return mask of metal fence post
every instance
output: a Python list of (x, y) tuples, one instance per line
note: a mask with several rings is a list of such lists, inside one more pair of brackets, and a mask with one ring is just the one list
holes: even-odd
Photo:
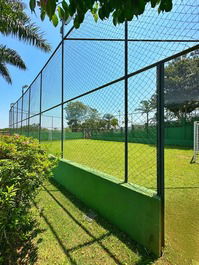
[(41, 119), (42, 105), (42, 72), (41, 70), (40, 77), (40, 105), (39, 120), (39, 143), (41, 140)]
[(16, 131), (18, 134), (18, 100), (17, 102), (17, 110), (16, 123)]
[(64, 23), (63, 21), (62, 30), (62, 63), (61, 68), (62, 66), (61, 73), (61, 104), (62, 102), (61, 107), (61, 158), (63, 158), (64, 146), (64, 104), (63, 106), (64, 98)]
[(9, 115), (9, 134), (11, 134), (10, 131), (11, 133), (11, 128), (10, 130), (11, 126), (11, 108), (10, 106)]
[(31, 95), (31, 85), (29, 88), (29, 96), (28, 109), (28, 136), (30, 136), (30, 109)]
[(128, 72), (128, 23), (129, 22), (125, 21), (125, 46), (124, 50), (125, 54), (125, 63), (124, 67), (125, 75), (125, 111), (125, 182), (128, 182), (128, 76), (127, 78)]
[(157, 193), (161, 200), (161, 244), (163, 248), (165, 245), (165, 226), (164, 222), (165, 218), (165, 200), (164, 179), (164, 64), (162, 63), (157, 66)]
[(23, 121), (22, 123), (23, 119), (23, 102), (24, 92), (24, 88), (22, 88), (22, 99), (21, 97), (22, 101), (21, 109), (22, 107), (21, 112), (21, 136), (23, 133)]

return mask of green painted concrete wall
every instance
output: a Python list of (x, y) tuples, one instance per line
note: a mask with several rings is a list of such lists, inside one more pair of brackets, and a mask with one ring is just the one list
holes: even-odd
[[(166, 145), (170, 145), (186, 147), (193, 147), (193, 124), (183, 124), (185, 125), (173, 126), (165, 126), (165, 143)], [(154, 144), (156, 144), (157, 140), (157, 131), (155, 127), (149, 127), (147, 131), (147, 129), (143, 127), (144, 128), (139, 128), (131, 130), (129, 130), (128, 135), (128, 141), (132, 143)], [(91, 138), (97, 140), (112, 141), (123, 142), (125, 137), (124, 136), (124, 131), (118, 130), (117, 131), (103, 132), (93, 132), (93, 133)]]
[[(165, 144), (167, 145), (171, 145), (185, 147), (193, 147), (193, 124), (183, 124), (185, 125), (173, 126), (165, 126)], [(147, 129), (143, 127), (142, 129), (140, 128), (128, 131), (128, 141), (134, 143), (152, 144), (156, 144), (157, 142), (157, 131), (155, 127), (149, 127), (147, 131)], [(118, 131), (102, 132), (94, 132), (92, 136), (92, 139), (98, 140), (117, 141), (124, 141), (124, 130), (122, 133), (119, 129)]]
[(129, 184), (122, 184), (121, 181), (112, 177), (79, 165), (65, 160), (60, 160), (60, 161), (56, 169), (54, 169), (54, 179), (69, 191), (75, 195), (87, 205), (97, 211), (101, 215), (125, 232), (134, 240), (146, 247), (157, 256), (161, 256), (161, 225), (160, 204), (160, 200), (154, 193), (154, 192), (138, 186)]

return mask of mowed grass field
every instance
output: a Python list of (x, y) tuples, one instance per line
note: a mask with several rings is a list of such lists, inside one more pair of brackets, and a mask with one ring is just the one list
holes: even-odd
[[(199, 206), (199, 164), (190, 164), (193, 153), (192, 149), (165, 147), (165, 171), (166, 193), (166, 243), (167, 245), (164, 256), (157, 264), (182, 264), (189, 265), (199, 263)], [(123, 179), (124, 173), (124, 143), (120, 142), (103, 141), (95, 140), (78, 139), (76, 140), (68, 140), (64, 142), (64, 158), (82, 164), (99, 171), (109, 174), (118, 178)], [(129, 143), (129, 182), (138, 184), (152, 189), (156, 189), (156, 149), (153, 145)], [(121, 263), (117, 263), (114, 259), (107, 260), (102, 263), (99, 258), (99, 263), (93, 259), (93, 263), (87, 260), (87, 263), (84, 260), (84, 252), (81, 260), (80, 256), (78, 264), (153, 264), (151, 260), (139, 262), (134, 250), (128, 248), (128, 252), (124, 252), (129, 259), (122, 258)], [(52, 141), (50, 142), (43, 142), (43, 146), (51, 153), (58, 155), (60, 154), (60, 141)], [(107, 239), (114, 249), (118, 245), (118, 256), (123, 255), (122, 246), (120, 255), (119, 242), (115, 243)], [(48, 198), (41, 193), (40, 195), (43, 199), (42, 207), (46, 207), (45, 199), (48, 201), (51, 196)], [(70, 233), (67, 227), (66, 225), (66, 233)], [(57, 219), (59, 215), (55, 215), (53, 218)], [(66, 263), (54, 263), (57, 264), (68, 264)], [(89, 251), (93, 252), (91, 247)], [(58, 189), (55, 194), (59, 193)], [(65, 229), (63, 224), (62, 229)], [(79, 254), (81, 257), (81, 250)]]

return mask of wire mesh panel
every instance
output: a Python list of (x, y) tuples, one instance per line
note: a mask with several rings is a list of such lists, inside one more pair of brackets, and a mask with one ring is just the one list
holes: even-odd
[(12, 106), (9, 111), (9, 128), (11, 128), (12, 123), (13, 125), (12, 118), (12, 110), (13, 112)]
[(22, 122), (21, 134), (25, 136), (29, 136), (28, 121), (28, 119), (24, 120)]
[(180, 0), (174, 1), (174, 6), (171, 12), (158, 14), (157, 9), (151, 9), (150, 5), (148, 7), (143, 15), (138, 19), (128, 23), (128, 30), (129, 39), (138, 40), (136, 41), (129, 41), (129, 71), (132, 72), (151, 64), (164, 59), (186, 49), (194, 46), (197, 42), (191, 42), (199, 39), (198, 23), (199, 7), (198, 3), (194, 0), (190, 0), (188, 4)]
[(197, 43), (170, 43), (162, 42), (164, 43), (142, 42), (129, 42), (128, 47), (129, 45), (129, 72), (133, 72), (145, 67), (151, 64), (153, 64), (177, 53), (183, 50), (195, 45)]
[(37, 115), (35, 116), (31, 118), (30, 117), (29, 124), (29, 136), (34, 138), (39, 139), (39, 130), (40, 122), (39, 124), (40, 118), (39, 120), (39, 115)]
[(194, 0), (190, 0), (189, 2), (185, 1), (177, 0), (173, 0), (173, 7), (171, 11), (158, 14), (157, 9), (152, 9), (149, 3), (144, 13), (144, 14), (137, 19), (133, 19), (132, 22), (129, 22), (129, 38), (132, 39), (157, 40), (169, 40), (173, 41), (178, 40), (198, 40), (199, 35), (198, 28), (198, 22), (199, 7), (198, 2)]
[(198, 51), (197, 51), (175, 59), (165, 65), (165, 144), (167, 145), (165, 149), (166, 157), (166, 164), (168, 165), (166, 168), (166, 185), (170, 186), (177, 185), (177, 179), (173, 177), (179, 176), (179, 186), (181, 181), (187, 182), (187, 186), (197, 185), (197, 181), (199, 174), (199, 167), (190, 163), (194, 154), (193, 149), (194, 139), (194, 122), (199, 120), (199, 69), (198, 64), (199, 62)]
[(42, 72), (42, 110), (45, 110), (54, 106), (61, 103), (61, 80), (62, 80), (61, 76), (62, 70), (61, 71), (62, 62), (61, 55), (62, 55), (61, 51), (61, 47), (59, 47), (59, 48), (50, 60)]
[(69, 102), (64, 105), (64, 158), (74, 161), (80, 164), (88, 166), (88, 167), (123, 179), (124, 177), (124, 124), (119, 123), (118, 116), (118, 112), (124, 113), (124, 85), (123, 81), (94, 92), (92, 93)]
[(77, 40), (73, 41), (69, 40), (64, 42), (65, 49), (64, 54), (64, 90), (65, 100), (67, 100), (89, 91), (107, 83), (120, 77), (124, 74), (124, 42), (114, 42), (92, 41), (79, 41)]
[(195, 121), (194, 124), (194, 153), (193, 160), (194, 162), (198, 162), (199, 154), (199, 121)]
[(17, 104), (16, 102), (13, 106), (13, 124), (16, 124), (17, 122)]
[(40, 113), (40, 93), (41, 77), (41, 73), (34, 81), (30, 87), (30, 116), (36, 115), (36, 114)]
[(62, 140), (61, 132), (62, 134), (61, 125), (61, 107), (59, 107), (52, 109), (42, 114), (41, 119), (41, 123), (40, 140), (43, 146), (51, 153), (55, 155), (60, 157), (61, 151), (61, 138)]
[(15, 134), (15, 130), (16, 124), (13, 124), (12, 129), (12, 134)]
[(28, 89), (23, 95), (23, 111), (22, 120), (28, 119), (29, 109), (29, 96), (30, 90)]
[(129, 175), (129, 182), (135, 183), (146, 187), (156, 189), (156, 169), (157, 165), (156, 156), (157, 132), (157, 114), (156, 91), (156, 68), (148, 70), (128, 79), (128, 89), (129, 101), (128, 105), (129, 109), (128, 132), (128, 141)]
[[(197, 232), (199, 211), (198, 210), (199, 165), (194, 160), (194, 152), (193, 148), (194, 140), (194, 122), (199, 120), (199, 62), (198, 51), (176, 58), (165, 65), (165, 115), (164, 119), (165, 131), (165, 187), (167, 202), (167, 224), (169, 236), (175, 235), (175, 242), (173, 246), (177, 245), (184, 251), (184, 255), (187, 259), (187, 264), (191, 264), (193, 260), (197, 260), (198, 256), (197, 246), (198, 242), (198, 236)], [(190, 227), (187, 234), (187, 224)]]
[(21, 122), (22, 118), (22, 97), (18, 100), (17, 105), (18, 105), (17, 108), (17, 121), (18, 123)]
[[(13, 109), (12, 107), (9, 113), (9, 128), (11, 129), (13, 125)], [(10, 130), (10, 132), (11, 132), (11, 131)]]
[(124, 25), (122, 24), (115, 26), (112, 24), (112, 20), (110, 19), (109, 19), (102, 21), (99, 20), (97, 24), (93, 19), (93, 17), (91, 14), (87, 14), (85, 18), (85, 19), (84, 23), (82, 23), (79, 29), (74, 29), (71, 33), (69, 37), (72, 38), (95, 38), (118, 39), (124, 38)]

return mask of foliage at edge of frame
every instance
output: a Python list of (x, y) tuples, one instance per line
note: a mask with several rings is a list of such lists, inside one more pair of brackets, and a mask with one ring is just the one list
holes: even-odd
[(97, 0), (71, 0), (67, 1), (63, 0), (62, 1), (54, 0), (38, 0), (40, 1), (33, 0), (29, 0), (30, 9), (34, 12), (37, 5), (40, 9), (40, 14), (41, 20), (44, 20), (47, 15), (54, 26), (58, 26), (59, 20), (66, 21), (71, 17), (75, 18), (74, 19), (74, 24), (75, 28), (79, 28), (79, 27), (84, 20), (86, 13), (90, 12), (97, 23), (98, 19), (105, 20), (112, 16), (112, 21), (114, 25), (120, 24), (127, 20), (127, 21), (131, 21), (135, 17), (137, 17), (144, 13), (147, 4), (150, 4), (152, 9), (153, 8), (157, 7), (158, 12), (168, 12), (172, 10), (173, 5), (172, 0)]
[[(22, 260), (29, 258), (28, 255), (34, 248), (31, 243), (31, 239), (35, 236), (38, 229), (34, 218), (30, 212), (33, 200), (42, 184), (51, 174), (51, 170), (56, 164), (56, 160), (49, 158), (47, 153), (41, 147), (38, 141), (32, 138), (28, 138), (24, 136), (15, 135), (13, 136), (0, 136), (0, 264), (21, 264)], [(30, 260), (27, 260), (26, 264), (30, 264)]]

